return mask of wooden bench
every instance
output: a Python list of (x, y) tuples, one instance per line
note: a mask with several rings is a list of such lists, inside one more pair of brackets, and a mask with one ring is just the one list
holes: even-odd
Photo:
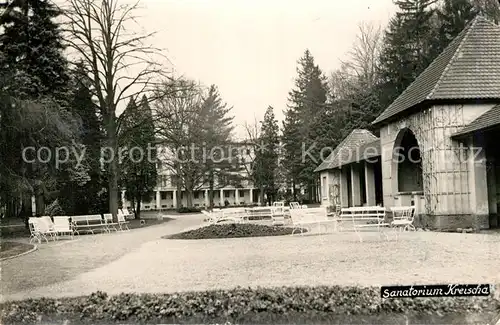
[(71, 221), (74, 232), (79, 235), (81, 230), (83, 230), (94, 234), (94, 230), (99, 230), (109, 232), (108, 228), (106, 224), (101, 215), (82, 215), (78, 216), (71, 216)]
[(362, 237), (359, 231), (362, 228), (375, 228), (380, 235), (384, 235), (386, 239), (388, 239), (387, 235), (384, 230), (391, 225), (386, 221), (386, 214), (387, 210), (383, 207), (375, 206), (371, 206), (367, 207), (358, 207), (342, 208), (340, 216), (333, 218), (337, 221), (337, 226), (342, 226), (338, 223), (349, 221), (351, 220), (354, 230), (362, 242)]
[(326, 207), (321, 207), (317, 208), (308, 208), (294, 209), (290, 209), (290, 213), (293, 227), (292, 236), (296, 230), (301, 229), (301, 234), (303, 234), (302, 229), (305, 228), (309, 231), (311, 230), (313, 226), (317, 226), (320, 229), (323, 225), (328, 229), (328, 225), (335, 224), (336, 220), (328, 218), (327, 213)]

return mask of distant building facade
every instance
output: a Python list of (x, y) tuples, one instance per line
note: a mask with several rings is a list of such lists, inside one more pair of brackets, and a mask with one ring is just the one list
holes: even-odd
[[(233, 145), (237, 152), (232, 154), (239, 160), (231, 170), (230, 174), (237, 174), (236, 178), (226, 174), (220, 177), (214, 176), (214, 207), (260, 204), (260, 199), (259, 190), (254, 185), (249, 176), (249, 171), (251, 171), (254, 154), (252, 146), (238, 143)], [(180, 200), (178, 203), (178, 182), (182, 182), (172, 168), (172, 160), (174, 156), (164, 147), (160, 145), (158, 147), (160, 154), (158, 155), (157, 172), (158, 175), (156, 188), (154, 190), (154, 198), (149, 202), (143, 202), (140, 210), (163, 210), (187, 207), (187, 193), (185, 189), (181, 187), (180, 196)], [(196, 185), (192, 195), (192, 207), (203, 208), (209, 206), (209, 185), (206, 178)], [(122, 191), (122, 201), (124, 207), (131, 208), (132, 203), (125, 199), (125, 191)], [(232, 181), (228, 181), (228, 178), (239, 180), (236, 182)], [(223, 159), (229, 159), (228, 156)]]

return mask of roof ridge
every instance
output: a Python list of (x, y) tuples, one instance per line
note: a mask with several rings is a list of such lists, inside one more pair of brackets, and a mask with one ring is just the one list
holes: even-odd
[[(458, 53), (462, 50), (463, 46), (474, 27), (477, 23), (483, 17), (478, 14), (464, 29), (454, 40), (460, 40), (459, 44), (458, 44), (457, 48), (448, 62), (442, 73), (432, 89), (426, 97), (426, 99), (431, 99), (444, 77), (449, 70), (450, 66), (454, 63)], [(460, 38), (461, 34), (464, 36)], [(450, 43), (448, 46), (452, 45)]]
[(364, 144), (373, 142), (379, 139), (379, 138), (375, 136), (372, 132), (366, 129), (353, 129), (335, 148), (329, 155), (314, 171), (324, 170), (329, 163), (333, 162), (337, 159), (340, 154), (346, 150), (351, 150), (348, 145), (351, 140), (352, 139), (356, 140), (354, 133), (369, 135), (373, 139), (365, 139), (368, 141), (354, 141), (354, 146), (359, 146)]

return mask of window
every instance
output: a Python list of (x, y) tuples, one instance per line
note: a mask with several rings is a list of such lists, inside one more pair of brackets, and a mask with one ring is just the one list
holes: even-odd
[(193, 193), (194, 197), (194, 199), (198, 199), (199, 197), (199, 191), (194, 191), (194, 195)]
[(225, 198), (229, 198), (230, 196), (230, 192), (228, 191), (224, 191), (224, 196)]
[(168, 177), (167, 175), (163, 175), (161, 176), (162, 180), (162, 187), (167, 187), (168, 185)]
[(161, 194), (161, 200), (166, 200), (167, 198), (167, 192), (160, 192)]
[(321, 187), (322, 191), (322, 197), (327, 197), (327, 178), (328, 177), (324, 176), (322, 178), (322, 183)]

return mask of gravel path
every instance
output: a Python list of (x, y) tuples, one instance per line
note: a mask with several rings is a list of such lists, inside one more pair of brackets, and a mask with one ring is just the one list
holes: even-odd
[[(92, 270), (114, 261), (128, 253), (140, 248), (142, 244), (166, 234), (176, 233), (200, 224), (203, 215), (188, 215), (176, 216), (177, 219), (161, 224), (138, 229), (134, 229), (129, 232), (76, 236), (74, 240), (64, 239), (59, 241), (39, 244), (37, 251), (20, 257), (0, 262), (1, 268), (1, 276), (0, 280), (1, 288), (0, 300), (13, 293), (35, 291), (39, 288), (60, 282), (71, 280), (81, 274)], [(28, 239), (22, 239), (17, 241), (28, 242)], [(28, 292), (22, 296), (29, 296)]]
[[(59, 254), (70, 247), (75, 253), (63, 253), (58, 259), (53, 256), (42, 265), (55, 265), (60, 271), (65, 265), (77, 263), (83, 270), (70, 279), (62, 277), (61, 282), (45, 284), (30, 291), (16, 290), (19, 286), (11, 285), (4, 298), (10, 300), (46, 296), (55, 297), (88, 294), (100, 290), (112, 294), (123, 292), (169, 292), (253, 286), (310, 285), (366, 285), (464, 283), (500, 283), (500, 236), (496, 234), (466, 234), (419, 232), (402, 234), (399, 240), (382, 241), (376, 234), (366, 233), (361, 244), (352, 233), (316, 235), (200, 240), (177, 240), (159, 239), (160, 236), (190, 228), (201, 221), (201, 216), (187, 216), (166, 224), (134, 231), (124, 234), (92, 237), (95, 241), (68, 244), (59, 248)], [(34, 273), (32, 269), (40, 262), (40, 256), (30, 254), (28, 262), (7, 265), (7, 272), (3, 271), (5, 277), (16, 282)], [(89, 252), (102, 256), (87, 263)], [(104, 254), (102, 247), (110, 247), (108, 253)], [(39, 278), (44, 278), (44, 271), (38, 274)]]

